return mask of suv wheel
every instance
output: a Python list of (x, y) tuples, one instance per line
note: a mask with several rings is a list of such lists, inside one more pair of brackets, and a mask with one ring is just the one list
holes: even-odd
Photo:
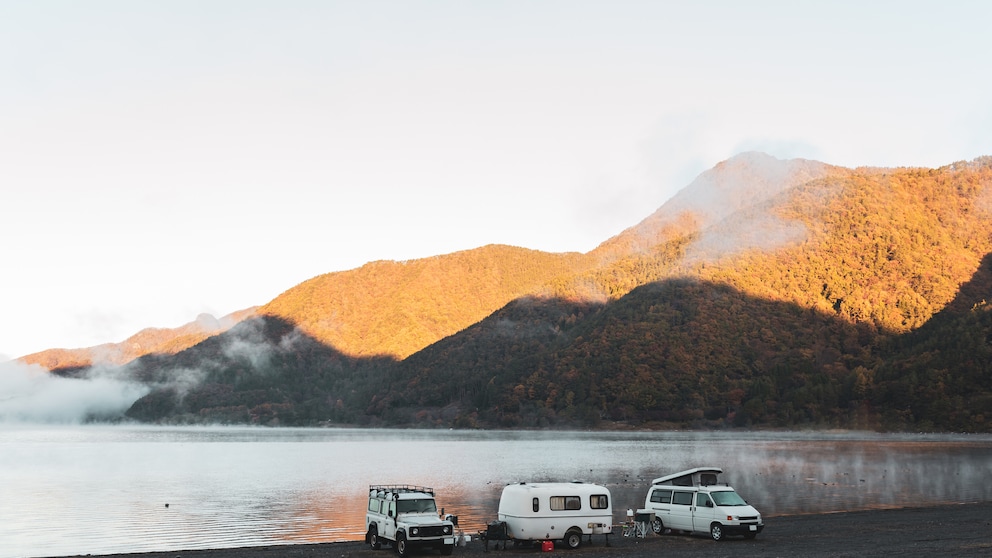
[(409, 555), (409, 547), (408, 543), (404, 534), (401, 533), (397, 535), (395, 543), (395, 549), (398, 555), (404, 558)]
[(366, 538), (372, 550), (379, 550), (381, 547), (381, 542), (378, 537), (377, 531), (375, 528), (371, 528), (367, 534)]

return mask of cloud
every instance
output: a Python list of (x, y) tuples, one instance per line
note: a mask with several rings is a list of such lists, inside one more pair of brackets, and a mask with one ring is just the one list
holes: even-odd
[(123, 380), (107, 375), (96, 375), (83, 379), (73, 379), (56, 376), (39, 366), (22, 364), (16, 361), (0, 362), (0, 421), (7, 422), (51, 423), (80, 423), (88, 420), (118, 418), (139, 398), (148, 393), (148, 388), (140, 384)]

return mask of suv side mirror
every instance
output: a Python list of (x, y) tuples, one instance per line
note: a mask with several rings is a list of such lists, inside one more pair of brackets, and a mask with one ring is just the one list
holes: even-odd
[(389, 510), (388, 512), (388, 516), (392, 518), (393, 517), (395, 517), (395, 512), (393, 510)]

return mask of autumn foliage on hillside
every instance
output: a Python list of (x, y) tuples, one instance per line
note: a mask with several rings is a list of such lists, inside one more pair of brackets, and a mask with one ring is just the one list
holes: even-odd
[(354, 270), (318, 276), (287, 291), (260, 309), (260, 313), (286, 319), (314, 338), (352, 356), (387, 356), (403, 358), (445, 337), (459, 332), (515, 298), (543, 290), (555, 277), (573, 274), (586, 266), (580, 254), (553, 254), (509, 246), (491, 245), (480, 248), (436, 257), (401, 262), (389, 261), (372, 262)]
[[(992, 431), (992, 332), (987, 301), (992, 299), (992, 157), (935, 169), (846, 169), (805, 161), (779, 161), (760, 154), (744, 154), (710, 170), (655, 213), (588, 254), (550, 254), (500, 245), (408, 262), (375, 262), (353, 271), (323, 275), (293, 288), (260, 309), (257, 318), (168, 359), (138, 359), (135, 376), (164, 385), (136, 403), (128, 415), (145, 421), (384, 425), (480, 428), (576, 427), (597, 428), (823, 427)], [(197, 369), (196, 382), (167, 386), (170, 374)], [(247, 347), (264, 348), (265, 359), (246, 358)]]

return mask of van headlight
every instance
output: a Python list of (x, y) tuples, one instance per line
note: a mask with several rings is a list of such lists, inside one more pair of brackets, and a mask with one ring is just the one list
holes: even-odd
[(728, 515), (727, 517), (727, 521), (737, 521), (739, 516)]

